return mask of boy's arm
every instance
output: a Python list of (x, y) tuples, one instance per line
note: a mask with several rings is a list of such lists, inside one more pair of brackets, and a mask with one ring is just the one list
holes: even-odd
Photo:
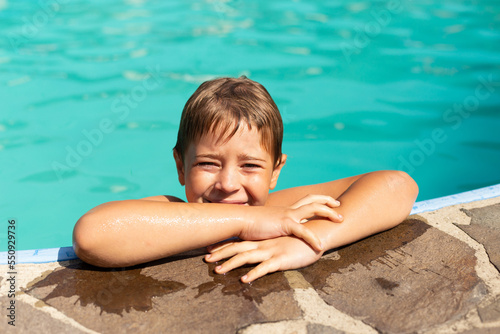
[[(401, 222), (407, 217), (418, 194), (418, 187), (411, 177), (404, 172), (394, 171), (380, 171), (322, 184), (288, 189), (273, 194), (267, 204), (274, 205), (281, 203), (285, 204), (303, 195), (312, 192), (335, 197), (340, 201), (340, 206), (334, 210), (344, 217), (344, 221), (340, 224), (333, 224), (323, 219), (314, 219), (304, 224), (321, 238), (325, 250), (339, 247), (356, 241), (373, 234), (393, 227)], [(296, 238), (285, 237), (259, 242), (252, 242), (230, 243), (211, 249), (211, 255), (207, 257), (207, 261), (214, 262), (227, 257), (233, 257), (215, 270), (219, 273), (223, 273), (247, 263), (261, 263), (241, 279), (245, 282), (249, 282), (270, 272), (280, 270), (299, 268), (314, 262), (324, 253), (315, 251)]]
[(330, 224), (318, 224), (324, 228), (315, 227), (316, 233), (325, 240), (325, 248), (335, 248), (356, 241), (373, 234), (394, 227), (405, 219), (410, 213), (418, 194), (418, 187), (414, 180), (405, 172), (397, 171), (378, 171), (320, 184), (287, 189), (272, 194), (268, 202), (270, 206), (280, 204), (285, 206), (289, 202), (301, 197), (306, 193), (311, 193), (330, 196), (337, 199), (341, 204), (335, 211), (344, 217), (344, 222), (336, 227)]
[(182, 203), (172, 197), (157, 196), (140, 200), (132, 200), (111, 202), (100, 205), (82, 216), (75, 226), (73, 234), (73, 244), (76, 254), (83, 260), (94, 265), (106, 267), (129, 266), (154, 260), (189, 250), (209, 245), (236, 236), (245, 240), (259, 240), (292, 234), (307, 241), (314, 249), (321, 249), (318, 237), (300, 223), (301, 220), (315, 216), (325, 217), (335, 221), (337, 217), (333, 209), (335, 205), (333, 199), (324, 200), (324, 197), (297, 207), (255, 207), (226, 204), (208, 204)]

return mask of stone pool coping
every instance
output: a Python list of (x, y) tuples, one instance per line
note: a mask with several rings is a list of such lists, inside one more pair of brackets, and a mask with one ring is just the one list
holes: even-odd
[(409, 219), (395, 228), (326, 254), (316, 263), (306, 268), (275, 273), (248, 285), (239, 283), (238, 279), (248, 267), (225, 276), (213, 274), (213, 268), (202, 260), (202, 255), (195, 252), (137, 267), (117, 270), (103, 270), (89, 266), (72, 257), (70, 248), (32, 251), (30, 259), (46, 263), (25, 263), (16, 265), (16, 297), (9, 296), (10, 279), (8, 265), (0, 265), (0, 307), (3, 311), (0, 332), (10, 332), (15, 328), (8, 324), (8, 306), (15, 299), (17, 332), (98, 333), (128, 332), (149, 333), (171, 332), (176, 333), (272, 333), (500, 333), (500, 184), (461, 194), (416, 203)]

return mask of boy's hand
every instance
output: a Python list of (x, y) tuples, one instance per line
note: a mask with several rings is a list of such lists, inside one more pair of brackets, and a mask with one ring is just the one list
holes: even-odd
[[(331, 208), (340, 207), (340, 202), (329, 196), (309, 194), (292, 205), (291, 204), (290, 208), (297, 209), (313, 203), (323, 204)], [(321, 217), (325, 217), (335, 222), (342, 222), (343, 216), (339, 214), (333, 210), (329, 212), (334, 214), (327, 216), (317, 215)], [(313, 217), (310, 217), (302, 219), (301, 223), (306, 221)]]
[(246, 264), (261, 263), (241, 278), (242, 282), (247, 283), (251, 282), (258, 278), (270, 273), (283, 270), (302, 268), (315, 262), (322, 256), (323, 252), (318, 252), (312, 249), (307, 243), (300, 239), (293, 237), (281, 237), (280, 238), (258, 241), (225, 242), (208, 248), (210, 253), (204, 258), (208, 262), (214, 262), (231, 257), (230, 259), (215, 268), (216, 273), (223, 274), (231, 270)]
[(255, 217), (253, 223), (248, 224), (240, 234), (239, 238), (243, 240), (261, 240), (275, 238), (281, 236), (293, 235), (307, 242), (315, 251), (322, 251), (322, 246), (318, 237), (310, 230), (301, 224), (314, 217), (323, 217), (331, 220), (334, 222), (341, 222), (344, 218), (333, 209), (341, 204), (330, 196), (318, 195), (308, 195), (289, 207), (263, 207), (259, 208), (260, 216)]

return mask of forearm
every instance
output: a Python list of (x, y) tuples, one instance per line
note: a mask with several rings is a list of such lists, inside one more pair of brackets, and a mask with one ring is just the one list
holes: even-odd
[(322, 219), (309, 220), (305, 225), (318, 235), (326, 249), (336, 248), (356, 241), (376, 233), (392, 228), (404, 220), (410, 213), (414, 202), (418, 194), (418, 186), (408, 175), (400, 173), (377, 172), (363, 175), (337, 198), (342, 204), (335, 210), (344, 217), (344, 221), (338, 225)]
[(231, 204), (205, 204), (134, 200), (105, 203), (91, 210), (80, 219), (75, 226), (73, 234), (73, 246), (78, 256), (83, 260), (91, 264), (107, 267), (129, 266), (154, 260), (189, 250), (206, 246), (236, 236), (244, 240), (264, 240), (292, 234), (306, 242), (317, 251), (321, 249), (319, 238), (299, 222), (305, 219), (318, 216), (334, 219), (335, 215), (330, 202), (322, 204), (323, 197), (312, 201), (297, 208), (257, 206), (247, 206)]
[(217, 204), (172, 203), (141, 200), (130, 200), (106, 203), (91, 210), (78, 221), (74, 229), (73, 238), (74, 247), (77, 255), (85, 261), (98, 266), (113, 267), (133, 265), (157, 259), (185, 251), (205, 246), (237, 235), (241, 232), (244, 222), (252, 219), (248, 209), (240, 206)]

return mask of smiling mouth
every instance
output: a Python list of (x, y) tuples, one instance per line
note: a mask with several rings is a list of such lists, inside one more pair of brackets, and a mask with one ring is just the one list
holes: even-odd
[(205, 198), (203, 198), (203, 201), (206, 203), (226, 204), (244, 205), (248, 205), (248, 202), (240, 201), (227, 200), (211, 201)]

